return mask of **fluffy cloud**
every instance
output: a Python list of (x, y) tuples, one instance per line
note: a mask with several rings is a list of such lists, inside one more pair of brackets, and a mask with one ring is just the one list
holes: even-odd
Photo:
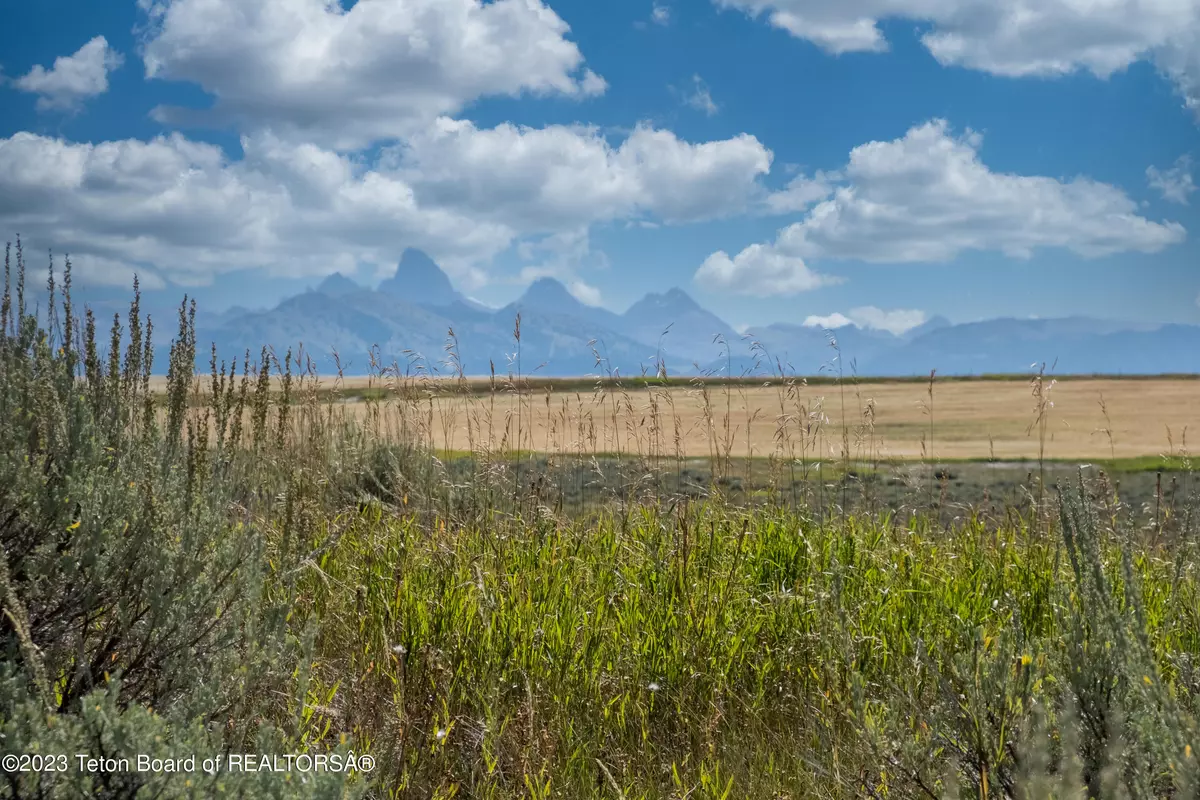
[(872, 306), (865, 306), (850, 310), (850, 317), (856, 325), (863, 328), (886, 331), (898, 335), (905, 333), (925, 323), (928, 318), (926, 313), (919, 310), (901, 309), (885, 310)]
[(709, 256), (694, 275), (696, 282), (711, 290), (763, 296), (778, 294), (793, 294), (839, 283), (841, 279), (812, 271), (800, 257), (787, 255), (770, 246), (755, 244), (744, 249), (733, 258), (722, 250)]
[(1069, 181), (992, 172), (978, 157), (983, 138), (972, 132), (954, 137), (945, 122), (938, 120), (910, 129), (902, 139), (856, 146), (831, 196), (810, 209), (804, 219), (781, 230), (774, 243), (751, 245), (732, 259), (717, 252), (697, 271), (697, 279), (758, 294), (799, 291), (817, 286), (807, 262), (817, 259), (852, 259), (884, 263), (949, 261), (967, 250), (998, 251), (1012, 257), (1029, 257), (1037, 248), (1065, 248), (1087, 258), (1128, 251), (1155, 252), (1186, 239), (1185, 229), (1176, 222), (1157, 222), (1138, 215), (1136, 203), (1116, 187), (1081, 177)]
[(471, 214), (532, 232), (551, 232), (593, 223), (649, 213), (667, 222), (685, 222), (728, 215), (743, 210), (760, 190), (758, 178), (769, 171), (773, 155), (755, 137), (744, 135), (725, 140), (695, 144), (682, 141), (669, 131), (639, 126), (616, 148), (593, 128), (557, 126), (535, 129), (503, 124), (491, 129), (478, 129), (473, 123), (442, 118), (434, 127), (411, 138), (405, 146), (388, 153), (394, 168), (432, 202), (470, 209)]
[(1006, 76), (1057, 76), (1083, 69), (1103, 78), (1140, 60), (1149, 60), (1173, 79), (1189, 107), (1200, 113), (1200, 2), (1193, 0), (1015, 0), (999, 3), (992, 0), (713, 0), (717, 5), (740, 9), (754, 16), (765, 15), (771, 24), (834, 53), (887, 50), (888, 45), (878, 24), (885, 19), (903, 19), (931, 24), (920, 40), (939, 62)]
[(773, 155), (753, 135), (741, 134), (730, 139), (694, 144), (681, 141), (672, 132), (639, 126), (617, 151), (615, 160), (622, 172), (636, 174), (643, 192), (638, 205), (669, 222), (687, 222), (727, 215), (742, 210), (759, 190), (758, 178), (769, 172)]
[(23, 91), (38, 94), (37, 106), (38, 110), (69, 110), (77, 108), (87, 98), (105, 93), (108, 89), (108, 74), (123, 64), (123, 57), (109, 46), (104, 36), (96, 36), (71, 55), (58, 57), (50, 69), (37, 64), (27, 74), (13, 81), (14, 86)]
[(853, 320), (839, 312), (836, 312), (832, 314), (824, 316), (818, 315), (811, 315), (805, 318), (802, 324), (805, 327), (812, 327), (833, 330), (855, 324)]
[(885, 310), (874, 306), (865, 306), (852, 309), (847, 316), (839, 312), (825, 316), (811, 315), (804, 320), (803, 325), (809, 327), (817, 327), (825, 329), (836, 329), (852, 325), (862, 329), (886, 331), (895, 335), (901, 335), (925, 323), (929, 317), (924, 311), (904, 309)]
[(765, 198), (764, 203), (766, 210), (775, 214), (786, 214), (804, 211), (816, 203), (828, 197), (833, 191), (832, 181), (839, 179), (837, 175), (829, 175), (820, 171), (812, 178), (805, 175), (796, 175), (783, 190), (768, 194)]
[(1186, 205), (1190, 194), (1197, 191), (1191, 170), (1192, 164), (1190, 156), (1184, 155), (1179, 158), (1171, 168), (1161, 170), (1154, 166), (1148, 167), (1146, 171), (1147, 179), (1150, 186), (1160, 192), (1165, 200)]
[(163, 275), (183, 284), (205, 283), (224, 271), (262, 267), (278, 275), (318, 275), (337, 270), (352, 270), (358, 261), (379, 265), (394, 264), (406, 244), (421, 246), (446, 259), (451, 267), (486, 258), (508, 246), (514, 234), (503, 226), (469, 218), (450, 209), (420, 206), (411, 188), (400, 180), (311, 145), (293, 146), (269, 137), (243, 139), (246, 160), (230, 163), (220, 149), (175, 135), (146, 142), (131, 140), (79, 145), (23, 132), (0, 141), (0, 227), (21, 231), (31, 245), (68, 252), (96, 282), (109, 282), (139, 265), (153, 265)]
[[(356, 3), (348, 10), (326, 0), (139, 0), (149, 19), (143, 54), (147, 77), (191, 81), (216, 97), (214, 113), (234, 119), (244, 129), (269, 127), (280, 135), (297, 135), (348, 150), (379, 140), (394, 140), (444, 114), (452, 114), (479, 97), (528, 93), (581, 97), (604, 92), (605, 81), (585, 67), (578, 47), (566, 38), (569, 26), (540, 0), (377, 0)], [(165, 121), (187, 119), (186, 111), (159, 108), (156, 116)]]
[[(140, 264), (155, 264), (165, 276), (182, 283), (205, 282), (223, 271), (260, 267), (291, 276), (318, 275), (363, 264), (387, 271), (407, 245), (427, 250), (469, 287), (485, 279), (477, 268), (516, 243), (533, 239), (564, 278), (588, 255), (587, 230), (594, 223), (651, 215), (668, 222), (701, 219), (738, 211), (756, 191), (756, 177), (769, 168), (770, 154), (752, 136), (701, 144), (685, 143), (668, 132), (639, 127), (616, 148), (593, 130), (573, 128), (520, 129), (509, 125), (480, 130), (471, 124), (442, 120), (438, 126), (373, 160), (265, 133), (244, 136), (242, 160), (230, 162), (219, 148), (175, 135), (146, 142), (131, 140), (84, 145), (22, 132), (0, 142), (0, 227), (23, 232), (33, 246), (52, 246), (121, 275)], [(594, 298), (581, 283), (577, 294)]]

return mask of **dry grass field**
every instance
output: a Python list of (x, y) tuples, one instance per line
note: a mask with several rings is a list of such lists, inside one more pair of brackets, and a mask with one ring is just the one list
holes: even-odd
[(955, 380), (928, 382), (871, 382), (843, 385), (738, 385), (603, 387), (558, 391), (552, 381), (519, 393), (509, 388), (474, 394), (410, 392), (403, 402), (386, 390), (378, 404), (355, 398), (353, 392), (389, 386), (386, 380), (346, 379), (338, 386), (351, 398), (338, 410), (359, 421), (376, 412), (381, 435), (415, 427), (435, 448), (449, 450), (514, 449), (568, 453), (639, 453), (645, 455), (701, 457), (729, 454), (735, 457), (781, 455), (806, 458), (903, 459), (1095, 459), (1187, 454), (1200, 424), (1200, 381), (1183, 378), (1137, 379), (1080, 378), (1057, 381), (1043, 380), (1040, 400), (1030, 380)]

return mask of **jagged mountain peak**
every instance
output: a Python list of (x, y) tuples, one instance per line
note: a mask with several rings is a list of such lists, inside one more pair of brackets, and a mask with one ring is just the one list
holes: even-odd
[(639, 317), (649, 315), (678, 315), (702, 311), (702, 307), (689, 295), (684, 290), (674, 287), (663, 293), (649, 293), (630, 307), (625, 313), (625, 317)]
[(553, 277), (541, 277), (532, 282), (517, 303), (522, 306), (533, 308), (556, 311), (564, 311), (583, 305), (578, 299), (574, 297), (562, 283)]
[(320, 293), (335, 297), (354, 292), (359, 291), (362, 287), (351, 279), (339, 272), (336, 272), (326, 277), (318, 286), (316, 291)]
[(445, 273), (432, 258), (422, 251), (415, 248), (409, 248), (404, 251), (394, 274), (379, 284), (378, 291), (421, 305), (447, 306), (463, 299), (453, 286)]

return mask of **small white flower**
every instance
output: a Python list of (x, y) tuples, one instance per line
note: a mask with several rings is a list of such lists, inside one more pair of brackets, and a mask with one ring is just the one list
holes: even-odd
[(650, 682), (647, 687), (650, 692), (657, 692), (661, 688), (659, 683), (655, 682)]
[(438, 729), (436, 733), (436, 737), (439, 741), (444, 740), (448, 733), (447, 729)]

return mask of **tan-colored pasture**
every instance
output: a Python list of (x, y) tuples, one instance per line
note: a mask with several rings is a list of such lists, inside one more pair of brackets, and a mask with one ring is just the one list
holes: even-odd
[[(778, 455), (811, 458), (858, 458), (1022, 459), (1039, 457), (1038, 403), (1027, 380), (954, 380), (934, 384), (931, 404), (926, 382), (885, 382), (838, 386), (721, 386), (563, 392), (533, 389), (519, 396), (512, 392), (464, 396), (442, 395), (411, 404), (385, 400), (378, 405), (381, 433), (398, 430), (402, 417), (410, 431), (415, 424), (436, 447), (457, 450), (489, 448), (568, 452), (622, 452), (694, 457), (729, 452), (733, 457)], [(1045, 382), (1045, 457), (1049, 459), (1103, 459), (1186, 453), (1200, 432), (1200, 381), (1185, 379), (1088, 379)], [(374, 404), (360, 401), (343, 405), (339, 412), (364, 421)]]

